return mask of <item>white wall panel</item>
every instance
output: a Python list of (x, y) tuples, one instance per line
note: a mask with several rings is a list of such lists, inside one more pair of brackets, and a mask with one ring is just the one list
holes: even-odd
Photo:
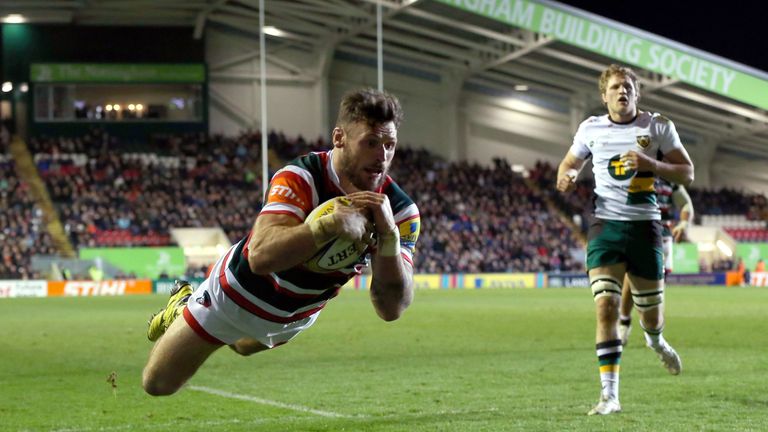
[[(259, 69), (259, 58), (254, 57), (233, 65), (218, 69), (210, 68), (234, 58), (244, 57), (258, 49), (258, 39), (250, 36), (216, 29), (212, 29), (206, 32), (207, 61), (209, 65), (211, 101), (209, 114), (211, 132), (232, 135), (239, 133), (245, 127), (260, 128), (261, 118), (261, 89), (258, 77)], [(285, 132), (289, 136), (302, 135), (306, 138), (313, 139), (325, 133), (321, 120), (324, 107), (320, 91), (321, 79), (314, 82), (269, 81), (267, 87), (267, 129)], [(313, 56), (307, 53), (299, 54), (286, 49), (275, 53), (269, 54), (289, 64), (304, 68), (302, 76), (310, 76), (314, 71), (306, 66), (312, 63)], [(267, 61), (267, 76), (289, 77), (297, 71)], [(221, 77), (216, 77), (217, 74), (230, 75), (252, 75), (254, 79), (244, 79)], [(232, 111), (237, 111), (240, 115), (235, 115)]]

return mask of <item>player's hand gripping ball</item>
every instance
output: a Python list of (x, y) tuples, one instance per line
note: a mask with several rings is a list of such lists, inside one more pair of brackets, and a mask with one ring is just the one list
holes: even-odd
[[(315, 272), (322, 273), (326, 273), (335, 271), (352, 266), (359, 261), (360, 257), (367, 253), (368, 245), (365, 240), (370, 240), (370, 234), (366, 232), (366, 238), (364, 241), (356, 240), (340, 235), (330, 240), (320, 248), (316, 254), (304, 263), (307, 268)], [(332, 214), (337, 210), (337, 206), (349, 206), (351, 201), (343, 197), (336, 197), (325, 202), (316, 207), (307, 217), (303, 223), (309, 224), (318, 219)]]

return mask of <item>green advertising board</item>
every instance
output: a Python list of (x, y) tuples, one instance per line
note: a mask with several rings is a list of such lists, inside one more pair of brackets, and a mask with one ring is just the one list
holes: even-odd
[(205, 81), (205, 68), (203, 64), (126, 64), (72, 63), (36, 63), (30, 65), (30, 81), (35, 82), (90, 83), (200, 83)]
[(182, 249), (177, 247), (127, 247), (123, 248), (80, 248), (80, 259), (93, 259), (100, 258), (127, 274), (132, 272), (139, 278), (158, 279), (162, 273), (171, 278), (180, 277), (186, 273), (186, 260)]
[[(157, 279), (153, 280), (153, 293), (168, 295), (175, 286), (175, 279), (164, 278), (162, 279)], [(196, 289), (205, 279), (199, 278), (190, 278), (186, 280), (192, 285), (193, 289)]]
[(736, 247), (736, 252), (737, 258), (742, 258), (747, 269), (754, 270), (757, 261), (761, 259), (765, 260), (768, 259), (768, 243), (739, 243)]
[(694, 274), (699, 273), (700, 269), (699, 262), (699, 253), (697, 244), (693, 243), (675, 243), (673, 246), (673, 266), (675, 274)]
[(560, 6), (555, 3), (520, 0), (436, 0), (442, 3), (514, 26), (550, 36), (560, 41), (622, 62), (678, 79), (690, 85), (764, 109), (768, 109), (768, 74), (726, 60), (627, 26), (620, 25), (600, 17)]

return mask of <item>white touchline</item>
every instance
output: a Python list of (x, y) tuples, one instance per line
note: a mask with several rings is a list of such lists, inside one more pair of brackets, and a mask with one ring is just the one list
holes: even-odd
[[(179, 428), (184, 422), (175, 421), (174, 422), (154, 423), (149, 423), (145, 422), (140, 425), (134, 424), (126, 424), (114, 426), (97, 426), (75, 427), (53, 429), (49, 432), (84, 432), (95, 431), (99, 432), (125, 430), (166, 430), (173, 427)], [(229, 419), (202, 421), (195, 420), (195, 426), (217, 426), (233, 424), (254, 425), (267, 423), (266, 419), (259, 419), (243, 420), (235, 418), (236, 419)]]
[(348, 415), (327, 411), (314, 409), (298, 405), (279, 402), (252, 396), (233, 393), (225, 391), (202, 386), (193, 386), (186, 387), (189, 389), (228, 398), (242, 400), (285, 409), (314, 414), (319, 416), (333, 418), (366, 418), (366, 415)]

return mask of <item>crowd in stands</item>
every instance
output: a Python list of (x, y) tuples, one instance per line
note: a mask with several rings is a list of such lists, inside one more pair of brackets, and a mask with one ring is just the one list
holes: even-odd
[[(735, 240), (741, 242), (768, 242), (768, 199), (762, 194), (747, 193), (727, 188), (722, 188), (718, 190), (706, 189), (693, 189), (690, 196), (697, 207), (704, 210), (697, 213), (697, 221), (703, 224), (712, 223), (724, 229)], [(705, 215), (710, 217), (703, 220)]]
[(529, 172), (529, 177), (537, 186), (558, 211), (571, 218), (575, 228), (584, 235), (586, 235), (589, 218), (593, 211), (594, 207), (592, 198), (594, 183), (591, 179), (581, 179), (576, 182), (576, 189), (572, 192), (567, 194), (563, 194), (556, 191), (555, 186), (557, 175), (557, 168), (547, 162), (538, 161), (535, 165)]
[(308, 143), (303, 136), (299, 135), (295, 138), (288, 137), (282, 132), (271, 131), (267, 136), (267, 138), (269, 148), (275, 149), (276, 154), (284, 161), (289, 161), (301, 155), (311, 152), (326, 150), (330, 148), (330, 143), (320, 138)]
[[(417, 246), (416, 271), (420, 273), (578, 271), (583, 270), (583, 264), (573, 259), (571, 250), (580, 247), (570, 228), (557, 215), (550, 212), (541, 193), (528, 185), (522, 175), (512, 171), (507, 160), (497, 159), (489, 167), (463, 162), (447, 162), (426, 151), (400, 147), (396, 153), (391, 175), (415, 201), (419, 207), (422, 223), (420, 237)], [(309, 144), (300, 137), (280, 152), (281, 158), (291, 159), (309, 151), (330, 148), (320, 140)]]
[(412, 197), (419, 206), (422, 219), (422, 231), (418, 245), (416, 268), (421, 273), (576, 271), (584, 267), (572, 258), (571, 250), (580, 247), (570, 228), (563, 223), (559, 216), (549, 211), (541, 193), (530, 187), (522, 175), (513, 172), (507, 160), (496, 159), (490, 167), (462, 162), (445, 162), (427, 152), (402, 148), (396, 156), (392, 175)]
[[(28, 145), (73, 247), (169, 245), (173, 243), (170, 228), (221, 226), (232, 242), (248, 234), (262, 199), (260, 132), (247, 132), (235, 137), (195, 134), (158, 137), (142, 148), (122, 142), (97, 129), (77, 138), (39, 137), (28, 140)], [(531, 168), (527, 177), (513, 171), (507, 160), (497, 159), (487, 166), (466, 162), (448, 162), (426, 151), (400, 146), (391, 174), (420, 206), (422, 229), (415, 259), (417, 273), (583, 271), (583, 262), (574, 251), (581, 250), (592, 205), (592, 181), (579, 180), (575, 193), (565, 195), (555, 192), (556, 167), (542, 161)], [(29, 278), (37, 276), (28, 269), (30, 255), (55, 253), (40, 212), (15, 174), (4, 143), (0, 161), (0, 205), (9, 211), (0, 214), (2, 254), (0, 278)], [(768, 216), (765, 196), (745, 195), (732, 190), (704, 191), (694, 189), (690, 192), (699, 212), (739, 212), (761, 220)], [(331, 145), (322, 139), (309, 141), (300, 136), (293, 138), (273, 131), (267, 136), (270, 147), (284, 162), (307, 152), (327, 149)], [(202, 268), (188, 272), (198, 276), (206, 270)]]
[(46, 229), (41, 210), (36, 205), (29, 191), (29, 185), (19, 180), (15, 173), (15, 166), (8, 152), (9, 144), (9, 136), (4, 128), (0, 135), (0, 210), (0, 274), (0, 278), (23, 279), (33, 279), (41, 276), (32, 270), (31, 257), (36, 254), (52, 254), (56, 252), (51, 238)]
[(756, 220), (762, 219), (768, 221), (768, 215), (766, 205), (766, 199), (764, 195), (748, 194), (729, 188), (712, 189), (706, 188), (690, 188), (689, 193), (697, 208), (705, 209), (706, 214), (713, 215), (729, 215), (733, 214), (746, 215), (751, 219)]
[(74, 246), (154, 246), (170, 244), (170, 228), (221, 226), (230, 239), (240, 239), (251, 229), (252, 214), (258, 213), (261, 194), (259, 137), (247, 133), (231, 139), (219, 136), (189, 135), (168, 138), (161, 146), (166, 155), (127, 152), (103, 133), (98, 131), (79, 139), (43, 138), (30, 140), (30, 148), (36, 155), (37, 166), (49, 189), (51, 198), (57, 204), (63, 224)]
[[(746, 220), (768, 222), (768, 199), (765, 195), (745, 192), (729, 188), (721, 188), (717, 189), (692, 187), (687, 189), (695, 208), (695, 224), (702, 224), (702, 215), (744, 215)], [(530, 177), (557, 207), (564, 213), (572, 216), (576, 225), (580, 225), (581, 231), (586, 233), (589, 216), (593, 212), (592, 192), (594, 185), (593, 180), (582, 175), (576, 185), (576, 190), (569, 194), (561, 194), (556, 192), (554, 186), (557, 172), (557, 168), (546, 162), (537, 162), (535, 166), (530, 172)], [(739, 241), (768, 241), (767, 236), (762, 236), (758, 239), (740, 238)], [(760, 227), (765, 228), (765, 224), (759, 223)], [(768, 236), (768, 230), (763, 230)]]

